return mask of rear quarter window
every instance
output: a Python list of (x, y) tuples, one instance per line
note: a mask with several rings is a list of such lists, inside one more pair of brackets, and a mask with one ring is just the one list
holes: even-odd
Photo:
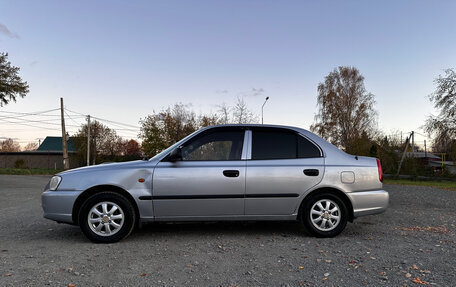
[(301, 158), (308, 158), (321, 157), (321, 153), (319, 148), (314, 144), (305, 138), (299, 135), (298, 136), (298, 157)]

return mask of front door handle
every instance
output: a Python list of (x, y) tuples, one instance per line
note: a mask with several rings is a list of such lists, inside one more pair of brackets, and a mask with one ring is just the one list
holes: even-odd
[(304, 169), (304, 171), (303, 171), (305, 175), (310, 176), (318, 176), (319, 174), (319, 170), (317, 169)]
[(223, 173), (224, 176), (229, 177), (238, 177), (239, 175), (239, 171), (237, 170), (224, 170)]

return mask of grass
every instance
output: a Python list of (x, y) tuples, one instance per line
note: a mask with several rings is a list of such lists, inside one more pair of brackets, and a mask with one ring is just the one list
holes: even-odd
[(30, 169), (10, 168), (0, 168), (0, 174), (7, 175), (53, 175), (62, 171), (62, 170), (36, 168)]
[(408, 185), (417, 186), (425, 186), (432, 187), (449, 190), (452, 190), (456, 191), (456, 181), (419, 181), (403, 179), (384, 179), (384, 184)]

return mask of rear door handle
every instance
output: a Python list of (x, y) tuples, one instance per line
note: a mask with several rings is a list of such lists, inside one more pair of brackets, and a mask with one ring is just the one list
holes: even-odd
[(303, 171), (305, 175), (310, 176), (318, 176), (319, 174), (319, 170), (317, 169), (304, 169), (304, 171)]
[(239, 175), (239, 170), (224, 170), (223, 173), (224, 176), (229, 177), (238, 177)]

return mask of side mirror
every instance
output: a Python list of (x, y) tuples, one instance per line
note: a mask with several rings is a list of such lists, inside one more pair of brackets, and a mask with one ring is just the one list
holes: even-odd
[(167, 158), (169, 162), (174, 162), (183, 160), (182, 159), (182, 154), (181, 147), (179, 147), (175, 149), (168, 155), (168, 158)]

